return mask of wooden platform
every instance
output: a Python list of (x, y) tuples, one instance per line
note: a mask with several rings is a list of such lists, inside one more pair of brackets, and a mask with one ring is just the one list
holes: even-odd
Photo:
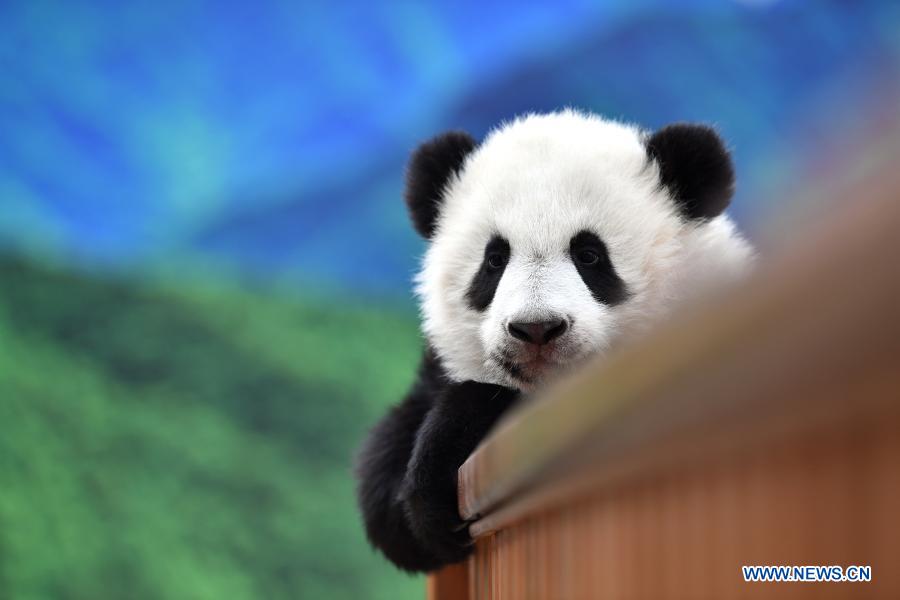
[[(900, 598), (900, 197), (897, 173), (889, 172), (875, 180), (881, 182), (834, 209), (798, 239), (762, 258), (760, 270), (744, 285), (680, 315), (650, 337), (592, 365), (508, 417), (459, 470), (461, 514), (478, 518), (470, 529), (478, 544), (473, 558), (430, 577), (429, 596), (434, 599), (701, 598), (774, 597), (843, 598)], [(871, 565), (871, 583), (745, 583), (741, 565)]]

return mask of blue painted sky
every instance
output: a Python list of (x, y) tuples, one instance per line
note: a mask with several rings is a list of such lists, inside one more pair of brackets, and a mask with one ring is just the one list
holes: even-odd
[(133, 269), (206, 265), (311, 285), (321, 281), (392, 290), (406, 289), (421, 245), (407, 225), (399, 195), (405, 158), (418, 141), (449, 127), (462, 127), (481, 137), (494, 124), (520, 112), (574, 105), (655, 127), (677, 119), (714, 122), (733, 145), (741, 183), (735, 205), (736, 216), (749, 227), (781, 188), (802, 172), (805, 158), (820, 144), (864, 118), (860, 107), (897, 89), (900, 60), (900, 8), (893, 2), (704, 2), (552, 3), (406, 3), (54, 2), (32, 1), (0, 3), (0, 240), (8, 251), (43, 253), (84, 264)]

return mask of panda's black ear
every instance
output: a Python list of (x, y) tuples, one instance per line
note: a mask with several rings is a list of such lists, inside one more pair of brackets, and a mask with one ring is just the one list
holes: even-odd
[(405, 199), (414, 227), (423, 237), (428, 238), (433, 234), (442, 201), (445, 186), (452, 176), (458, 173), (466, 158), (476, 147), (476, 142), (469, 134), (459, 131), (451, 131), (439, 135), (423, 143), (413, 152), (408, 165), (406, 177)]
[(708, 219), (720, 215), (729, 204), (734, 191), (734, 171), (730, 155), (718, 134), (708, 126), (685, 123), (677, 123), (662, 128), (647, 139), (646, 146), (649, 157), (658, 163), (661, 183), (668, 188), (683, 215), (689, 219)]

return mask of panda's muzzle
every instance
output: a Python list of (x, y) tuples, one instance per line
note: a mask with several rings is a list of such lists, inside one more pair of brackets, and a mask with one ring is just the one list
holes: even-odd
[(501, 343), (491, 354), (492, 361), (501, 367), (505, 373), (515, 381), (530, 386), (560, 368), (572, 354), (572, 349), (568, 339), (574, 323), (572, 318), (555, 314), (545, 315), (538, 320), (524, 319), (508, 321), (505, 326), (505, 343)]

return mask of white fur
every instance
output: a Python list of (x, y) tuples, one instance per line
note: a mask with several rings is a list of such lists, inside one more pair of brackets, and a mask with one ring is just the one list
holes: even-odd
[[(553, 365), (567, 365), (606, 349), (624, 329), (638, 327), (665, 313), (682, 295), (710, 280), (729, 278), (745, 270), (752, 252), (725, 215), (706, 222), (687, 222), (679, 216), (667, 190), (660, 186), (657, 166), (648, 160), (641, 129), (568, 109), (558, 113), (525, 116), (498, 128), (467, 158), (459, 175), (448, 182), (436, 229), (417, 278), (425, 334), (452, 379), (494, 383), (525, 389), (530, 385), (511, 377), (490, 356), (509, 342), (506, 325), (512, 320), (536, 320), (552, 314), (571, 315), (575, 321), (558, 346), (544, 357)], [(599, 303), (591, 295), (568, 256), (571, 236), (585, 229), (595, 232), (606, 245), (614, 268), (630, 293), (629, 299), (615, 307)], [(512, 254), (490, 307), (481, 313), (467, 305), (466, 292), (482, 261), (486, 244), (495, 233), (507, 238)]]

